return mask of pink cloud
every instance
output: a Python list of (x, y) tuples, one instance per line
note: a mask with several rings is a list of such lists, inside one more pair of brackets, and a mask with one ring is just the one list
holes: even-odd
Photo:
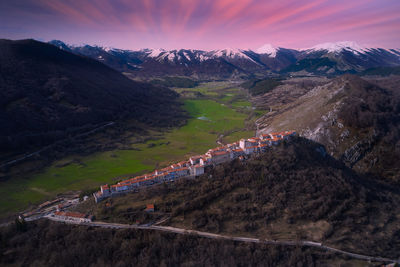
[[(85, 38), (103, 43), (111, 43), (123, 47), (129, 45), (141, 46), (150, 44), (154, 47), (163, 46), (170, 49), (175, 45), (200, 48), (236, 47), (249, 46), (254, 48), (264, 42), (270, 42), (284, 46), (288, 45), (301, 47), (317, 41), (341, 40), (351, 38), (357, 40), (369, 40), (392, 45), (400, 42), (400, 37), (397, 19), (400, 13), (400, 2), (396, 0), (309, 0), (302, 1), (288, 0), (129, 0), (25, 0), (11, 1), (6, 4), (0, 2), (0, 25), (4, 25), (2, 36), (45, 37), (51, 39), (53, 35), (76, 43), (87, 42), (77, 38)], [(368, 31), (367, 28), (380, 30)]]

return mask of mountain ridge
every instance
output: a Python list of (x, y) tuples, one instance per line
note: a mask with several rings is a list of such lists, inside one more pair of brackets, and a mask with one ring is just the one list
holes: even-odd
[(273, 91), (258, 97), (257, 101), (264, 109), (274, 108), (257, 120), (259, 132), (269, 132), (278, 131), (289, 128), (297, 131), (300, 135), (325, 145), (329, 154), (342, 161), (358, 172), (367, 174), (394, 184), (400, 183), (400, 179), (396, 162), (400, 156), (399, 150), (400, 144), (400, 99), (395, 91), (383, 88), (354, 75), (347, 74), (327, 81), (306, 91), (300, 96), (287, 103), (272, 103), (271, 99), (275, 90), (280, 91), (279, 86)]
[(231, 48), (218, 49), (209, 51), (192, 49), (175, 49), (171, 50), (159, 49), (124, 50), (113, 48), (87, 45), (81, 46), (75, 46), (67, 45), (61, 41), (54, 40), (49, 42), (61, 49), (98, 60), (113, 68), (137, 77), (176, 75), (191, 76), (197, 78), (219, 78), (248, 77), (254, 75), (266, 75), (275, 73), (281, 75), (336, 75), (346, 73), (362, 72), (370, 68), (400, 66), (400, 50), (361, 46), (354, 42), (323, 43), (306, 49), (294, 49), (277, 47), (267, 44), (256, 50)]

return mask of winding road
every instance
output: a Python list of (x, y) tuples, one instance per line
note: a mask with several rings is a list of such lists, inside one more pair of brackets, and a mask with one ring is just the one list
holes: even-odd
[(80, 223), (71, 221), (67, 221), (56, 218), (49, 215), (45, 218), (59, 222), (97, 227), (117, 229), (130, 229), (153, 230), (171, 233), (187, 235), (193, 235), (206, 238), (224, 240), (229, 240), (238, 242), (255, 243), (285, 246), (296, 246), (311, 247), (348, 256), (352, 258), (373, 262), (394, 263), (400, 264), (400, 259), (391, 259), (380, 257), (364, 255), (350, 252), (338, 249), (316, 242), (304, 240), (295, 241), (289, 240), (270, 240), (253, 238), (233, 236), (223, 235), (207, 232), (178, 228), (167, 226), (145, 225), (135, 225), (112, 223), (94, 221), (89, 223)]

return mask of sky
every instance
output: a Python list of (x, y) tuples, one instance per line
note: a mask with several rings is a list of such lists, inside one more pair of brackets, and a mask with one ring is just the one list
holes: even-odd
[(389, 48), (400, 48), (400, 0), (189, 0), (0, 0), (0, 38), (13, 39), (33, 38), (38, 40), (47, 41), (55, 39), (77, 45), (85, 44), (114, 47), (124, 49), (158, 48), (171, 49), (185, 48), (211, 50), (228, 47), (247, 49), (255, 49), (267, 43), (278, 47), (295, 48), (307, 48), (323, 42), (354, 41), (365, 46)]

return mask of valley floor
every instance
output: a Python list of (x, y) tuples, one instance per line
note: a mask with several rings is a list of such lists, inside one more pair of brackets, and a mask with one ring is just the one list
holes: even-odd
[(244, 137), (254, 136), (254, 119), (263, 114), (263, 110), (254, 110), (248, 101), (246, 92), (238, 88), (237, 84), (229, 82), (212, 82), (201, 84), (197, 87), (184, 89), (180, 88), (175, 90), (181, 94), (184, 107), (191, 117), (185, 126), (164, 133), (156, 132), (150, 132), (147, 140), (143, 142), (132, 141), (128, 149), (107, 151), (85, 156), (76, 155), (56, 161), (49, 167), (39, 173), (34, 174), (30, 177), (20, 177), (1, 182), (0, 191), (1, 197), (0, 202), (0, 214), (4, 215), (19, 211), (35, 203), (53, 198), (58, 194), (94, 188), (101, 184), (114, 182), (127, 175), (140, 174), (199, 153), (204, 153), (207, 149), (216, 146), (218, 142), (228, 143)]

